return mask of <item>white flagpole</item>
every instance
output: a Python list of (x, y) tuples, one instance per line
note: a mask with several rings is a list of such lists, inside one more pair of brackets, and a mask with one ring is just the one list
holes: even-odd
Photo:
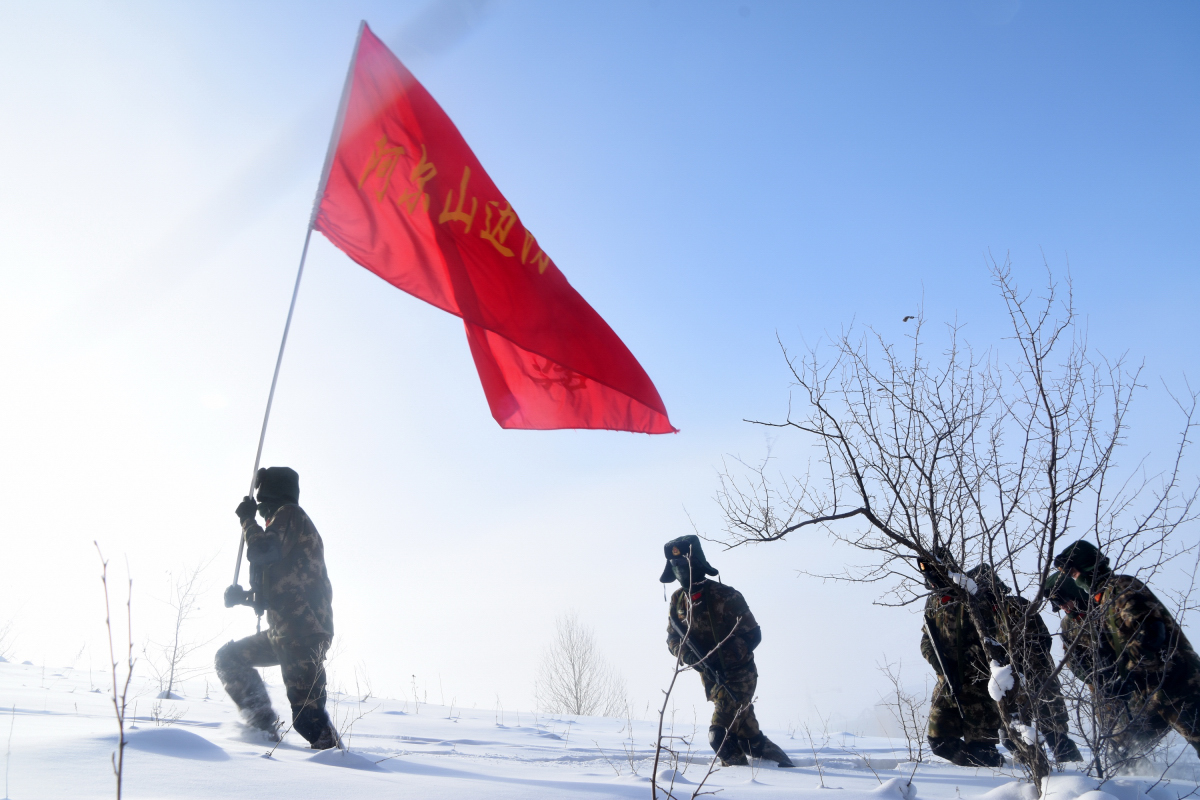
[[(270, 387), (252, 473), (249, 495), (253, 496), (269, 419), (281, 366), (303, 273), (312, 233), (322, 197), (331, 171), (334, 157), (344, 122), (359, 46), (367, 22), (361, 21), (345, 81), (322, 172), (306, 232), (297, 274)], [(245, 543), (244, 533), (240, 538), (233, 585), (238, 585)]]

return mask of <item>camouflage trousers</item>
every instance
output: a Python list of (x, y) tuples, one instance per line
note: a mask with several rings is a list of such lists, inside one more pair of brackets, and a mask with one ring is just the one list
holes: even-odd
[(928, 724), (928, 736), (932, 739), (962, 739), (968, 743), (974, 742), (999, 743), (998, 732), (1001, 722), (997, 705), (988, 694), (984, 683), (968, 683), (958, 693), (958, 700), (962, 707), (961, 715), (944, 677), (939, 676), (933, 693)]
[(727, 730), (729, 737), (755, 741), (761, 732), (755, 715), (753, 703), (757, 682), (757, 673), (752, 663), (747, 667), (733, 671), (728, 675), (722, 676), (724, 685), (738, 697), (736, 701), (725, 688), (719, 688), (711, 678), (703, 672), (700, 673), (706, 696), (715, 705), (710, 726), (718, 726)]
[(231, 641), (218, 650), (215, 661), (216, 672), (225, 689), (249, 724), (265, 730), (273, 729), (277, 719), (261, 676), (256, 668), (280, 666), (292, 714), (294, 729), (311, 743), (316, 741), (330, 724), (326, 712), (326, 676), (324, 663), (331, 639), (323, 635), (272, 640), (266, 631), (235, 641)]
[(1094, 688), (1091, 693), (1093, 707), (1089, 710), (1094, 716), (1094, 725), (1102, 734), (1104, 743), (1116, 763), (1132, 762), (1142, 757), (1171, 730), (1170, 725), (1157, 714), (1147, 714), (1146, 699), (1134, 696), (1116, 697), (1102, 695), (1098, 698)]
[(1030, 690), (1035, 691), (1046, 679), (1044, 675), (1032, 675), (1028, 681), (1023, 675), (1019, 683), (1018, 700), (1018, 708), (1020, 721), (1025, 724), (1034, 726), (1043, 733), (1050, 732), (1063, 735), (1068, 734), (1070, 719), (1060, 684), (1057, 678), (1052, 678), (1045, 686), (1039, 699), (1035, 700), (1030, 697)]
[(1144, 721), (1134, 735), (1140, 734), (1143, 746), (1151, 745), (1158, 740), (1168, 727), (1175, 730), (1200, 754), (1200, 668), (1195, 665), (1186, 663), (1174, 665), (1161, 677), (1144, 681), (1141, 689), (1134, 691), (1127, 701), (1130, 719)]

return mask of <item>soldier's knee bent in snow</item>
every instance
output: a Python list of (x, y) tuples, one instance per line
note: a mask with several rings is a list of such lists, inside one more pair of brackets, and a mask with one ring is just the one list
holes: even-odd
[(251, 668), (250, 661), (237, 641), (232, 640), (219, 648), (215, 656), (214, 665), (218, 675)]

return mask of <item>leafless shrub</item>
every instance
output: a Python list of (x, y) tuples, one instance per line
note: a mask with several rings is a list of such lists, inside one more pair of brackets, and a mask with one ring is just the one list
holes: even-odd
[(929, 713), (929, 693), (927, 684), (923, 693), (911, 692), (903, 686), (900, 674), (900, 662), (893, 663), (888, 661), (885, 656), (884, 662), (878, 666), (879, 672), (885, 676), (892, 688), (892, 692), (883, 700), (883, 704), (893, 719), (899, 726), (905, 741), (907, 757), (910, 762), (922, 763), (925, 759), (926, 731)]
[(638, 775), (639, 757), (635, 735), (634, 718), (630, 704), (626, 702), (623, 716), (625, 723), (622, 730), (626, 735), (622, 742), (622, 748), (625, 760), (629, 767), (631, 774)]
[(538, 677), (535, 684), (535, 693), (540, 708), (546, 712), (578, 715), (619, 716), (628, 706), (624, 679), (604, 658), (600, 652), (592, 629), (581, 622), (573, 612), (557, 618), (555, 638), (543, 654)]
[(180, 699), (175, 693), (176, 684), (208, 668), (192, 665), (191, 659), (197, 651), (211, 643), (212, 639), (198, 641), (189, 637), (188, 624), (199, 609), (199, 599), (207, 592), (207, 587), (201, 580), (201, 575), (210, 562), (192, 565), (176, 573), (168, 572), (169, 595), (165, 602), (174, 612), (171, 632), (163, 643), (151, 641), (146, 651), (147, 660), (153, 674), (159, 685), (158, 699)]
[(335, 720), (334, 724), (338, 732), (338, 747), (344, 750), (348, 749), (352, 740), (354, 725), (366, 716), (380, 708), (382, 704), (377, 704), (363, 711), (362, 702), (358, 702), (356, 710), (356, 715), (351, 718), (349, 710), (339, 726), (336, 722), (337, 705), (334, 714)]
[(826, 788), (823, 779), (823, 769), (820, 758), (820, 752), (828, 745), (829, 739), (827, 720), (821, 720), (824, 724), (820, 744), (816, 744), (816, 737), (814, 737), (807, 722), (803, 723), (803, 728), (805, 733), (805, 737), (808, 741), (810, 746), (810, 750), (813, 754), (814, 764), (818, 772), (819, 780), (819, 784), (821, 788)]
[(168, 726), (176, 722), (183, 717), (185, 710), (173, 704), (168, 707), (164, 707), (164, 702), (162, 698), (156, 698), (151, 707), (151, 718), (156, 726)]
[(94, 542), (102, 564), (102, 573), (101, 578), (104, 590), (106, 616), (105, 620), (108, 636), (112, 674), (112, 700), (119, 731), (118, 748), (112, 755), (112, 767), (116, 782), (116, 796), (118, 800), (122, 797), (123, 779), (124, 750), (127, 744), (125, 733), (125, 725), (129, 687), (135, 662), (133, 648), (131, 603), (132, 595), (132, 579), (128, 577), (127, 592), (127, 640), (126, 669), (123, 683), (119, 683), (118, 670), (119, 663), (115, 653), (107, 571), (108, 562), (102, 555), (98, 543)]
[[(1095, 355), (1090, 349), (1067, 282), (1065, 297), (1051, 275), (1041, 298), (1019, 290), (1008, 263), (991, 263), (993, 282), (1005, 304), (1010, 325), (1008, 344), (976, 352), (961, 339), (962, 326), (949, 325), (944, 348), (935, 360), (926, 355), (925, 319), (919, 313), (903, 349), (874, 331), (845, 330), (825, 347), (818, 344), (797, 358), (780, 345), (804, 409), (780, 422), (751, 422), (798, 433), (816, 445), (817, 467), (797, 478), (771, 474), (771, 457), (755, 465), (738, 460), (721, 472), (717, 500), (724, 512), (727, 546), (775, 541), (812, 526), (869, 555), (867, 564), (822, 577), (880, 584), (880, 604), (908, 604), (927, 596), (913, 559), (931, 564), (931, 576), (964, 607), (985, 651), (984, 676), (990, 661), (1014, 667), (1015, 686), (997, 702), (1007, 742), (1037, 788), (1050, 769), (1033, 721), (1056, 688), (1061, 663), (1042, 675), (1029, 673), (1036, 653), (1023, 654), (1008, 645), (1036, 626), (1054, 554), (1071, 538), (1088, 538), (1107, 552), (1116, 569), (1138, 564), (1148, 576), (1180, 552), (1172, 534), (1196, 516), (1197, 489), (1184, 487), (1181, 467), (1198, 403), (1194, 390), (1178, 399), (1183, 429), (1161, 472), (1153, 472), (1145, 459), (1121, 470), (1116, 457), (1129, 435), (1129, 411), (1141, 384), (1142, 365)], [(1029, 600), (1015, 615), (996, 620), (960, 577), (980, 563)]]

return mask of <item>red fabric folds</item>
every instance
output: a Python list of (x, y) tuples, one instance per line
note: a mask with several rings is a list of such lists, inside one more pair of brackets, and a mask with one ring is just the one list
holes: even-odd
[(590, 428), (656, 433), (674, 432), (657, 389), (624, 343), (567, 281), (503, 197), (446, 114), (421, 85), (370, 30), (364, 28), (353, 67), (344, 120), (313, 225), (355, 261), (393, 285), (464, 320), (471, 351), (493, 415), (501, 427), (533, 429)]

